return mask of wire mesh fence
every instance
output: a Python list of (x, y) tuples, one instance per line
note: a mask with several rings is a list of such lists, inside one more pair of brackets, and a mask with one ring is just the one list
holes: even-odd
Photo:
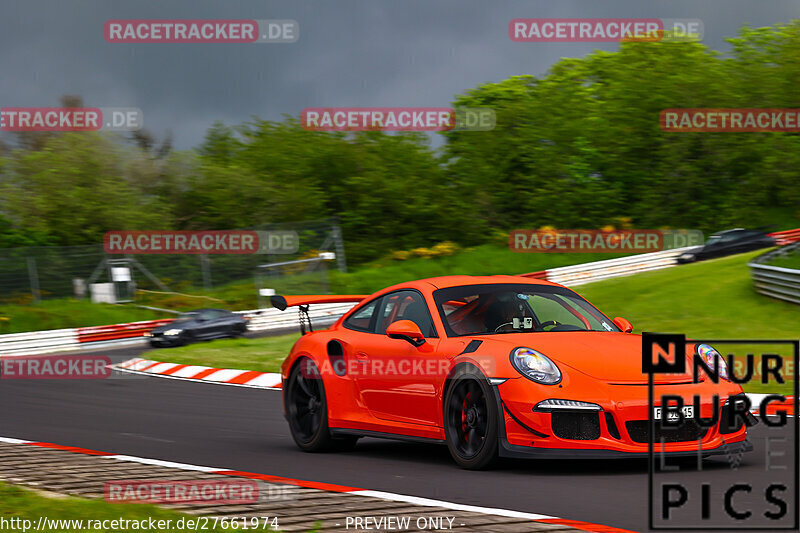
[[(194, 289), (212, 290), (232, 283), (247, 281), (253, 283), (261, 265), (315, 257), (321, 252), (334, 252), (336, 269), (347, 270), (341, 233), (335, 218), (295, 223), (265, 224), (246, 229), (265, 231), (280, 231), (289, 230), (297, 232), (299, 245), (295, 254), (152, 254), (118, 255), (106, 254), (103, 244), (65, 247), (29, 247), (0, 249), (0, 300), (24, 303), (40, 299), (70, 297), (75, 295), (75, 280), (98, 282), (111, 282), (109, 265), (116, 260), (125, 259), (137, 263), (140, 268), (135, 274), (136, 289), (185, 292)], [(287, 285), (295, 286), (299, 283), (311, 284), (310, 290), (327, 291), (327, 268), (319, 267), (309, 270), (287, 267), (283, 269), (270, 269), (271, 283), (277, 288)]]

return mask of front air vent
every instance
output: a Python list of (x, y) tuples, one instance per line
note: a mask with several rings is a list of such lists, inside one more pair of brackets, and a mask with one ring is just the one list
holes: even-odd
[(620, 433), (613, 416), (610, 412), (605, 412), (605, 419), (608, 430), (610, 435), (614, 438), (620, 440)]
[(551, 425), (554, 435), (562, 439), (577, 440), (593, 440), (600, 437), (600, 426), (598, 412), (553, 412), (551, 416)]
[[(653, 443), (667, 442), (665, 443), (696, 441), (703, 438), (707, 432), (707, 428), (703, 428), (691, 420), (687, 420), (678, 427), (661, 427), (661, 423), (655, 422)], [(650, 420), (638, 420), (636, 421), (628, 421), (625, 425), (629, 435), (632, 440), (638, 443), (648, 443)], [(706, 424), (710, 420), (704, 420)]]

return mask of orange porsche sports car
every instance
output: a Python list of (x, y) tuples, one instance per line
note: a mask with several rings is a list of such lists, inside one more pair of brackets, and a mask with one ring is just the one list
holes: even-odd
[[(390, 287), (371, 295), (305, 296), (272, 296), (272, 304), (280, 309), (298, 305), (303, 333), (282, 365), (284, 413), (297, 446), (306, 451), (351, 448), (362, 435), (446, 443), (455, 461), (462, 467), (476, 469), (489, 465), (497, 456), (544, 458), (647, 456), (650, 419), (662, 420), (657, 401), (651, 414), (648, 402), (648, 376), (642, 372), (642, 341), (625, 318), (610, 319), (571, 289), (550, 282), (514, 276), (450, 276), (419, 280)], [(723, 416), (743, 394), (740, 386), (728, 380), (724, 359), (709, 345), (687, 343), (688, 358), (697, 354), (713, 366), (718, 360), (720, 380), (701, 379), (696, 384), (689, 375), (656, 375), (654, 388), (659, 399), (667, 393), (688, 399), (678, 428), (655, 424), (654, 441), (669, 455), (696, 455), (701, 440), (703, 456), (724, 453), (730, 443), (749, 450), (746, 416)], [(327, 330), (309, 331), (308, 304), (359, 302)], [(700, 413), (695, 419), (691, 397), (701, 396)]]

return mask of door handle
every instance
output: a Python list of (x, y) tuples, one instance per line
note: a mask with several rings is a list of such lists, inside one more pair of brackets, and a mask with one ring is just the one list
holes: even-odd
[(358, 351), (360, 352), (356, 352), (355, 356), (357, 360), (365, 361), (368, 359), (368, 355), (366, 353), (362, 352)]

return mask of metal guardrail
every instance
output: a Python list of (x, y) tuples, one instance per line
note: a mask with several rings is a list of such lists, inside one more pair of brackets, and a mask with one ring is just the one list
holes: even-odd
[(568, 286), (575, 286), (616, 277), (624, 276), (672, 267), (677, 264), (677, 257), (692, 247), (686, 247), (650, 253), (635, 255), (589, 263), (551, 269), (547, 270), (546, 280)]
[[(65, 351), (109, 348), (126, 345), (147, 343), (147, 338), (143, 335), (154, 328), (172, 321), (172, 318), (121, 324), (0, 335), (0, 357), (30, 355)], [(297, 328), (298, 318), (296, 313), (280, 311), (274, 308), (235, 311), (249, 319), (248, 330), (254, 332), (293, 330)], [(315, 327), (327, 327), (354, 306), (351, 302), (343, 304), (316, 304), (309, 314)]]
[(0, 355), (22, 355), (44, 353), (52, 351), (61, 351), (67, 349), (75, 349), (79, 348), (77, 329), (69, 329), (49, 330), (0, 335)]
[(763, 264), (777, 257), (793, 253), (800, 253), (800, 241), (775, 249), (757, 257), (748, 264), (756, 291), (766, 296), (786, 301), (800, 305), (800, 270), (792, 269)]

